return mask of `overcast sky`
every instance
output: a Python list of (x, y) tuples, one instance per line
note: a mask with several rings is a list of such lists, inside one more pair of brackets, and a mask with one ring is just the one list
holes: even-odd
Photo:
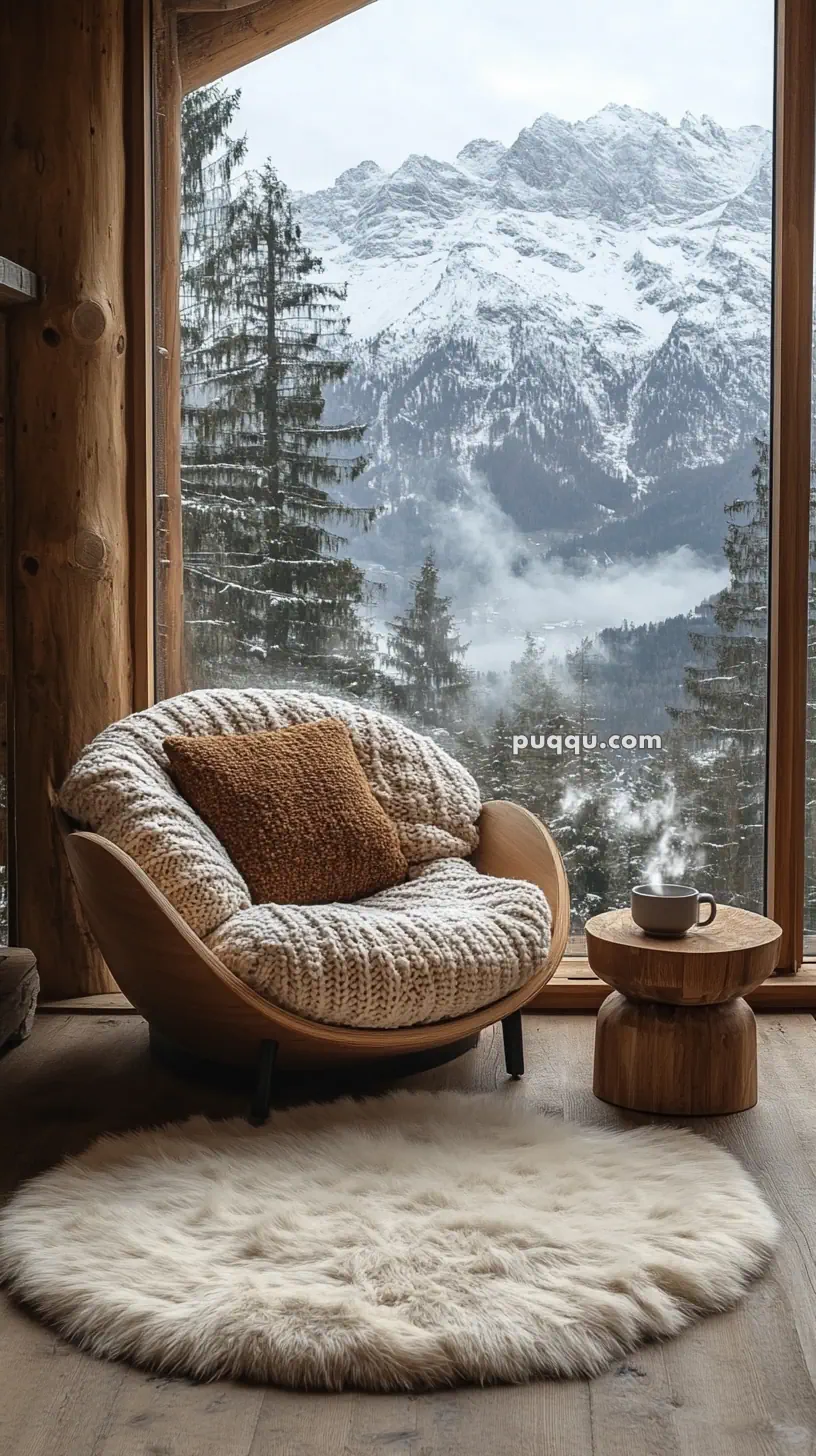
[(685, 111), (709, 114), (724, 125), (770, 124), (772, 100), (773, 5), (770, 0), (378, 0), (372, 5), (231, 75), (229, 82), (243, 89), (240, 125), (247, 131), (253, 165), (271, 154), (284, 180), (293, 188), (310, 190), (330, 184), (341, 171), (369, 157), (391, 170), (413, 151), (451, 160), (466, 142), (480, 135), (508, 143), (544, 110), (572, 120), (587, 117), (611, 100), (658, 111), (677, 123)]

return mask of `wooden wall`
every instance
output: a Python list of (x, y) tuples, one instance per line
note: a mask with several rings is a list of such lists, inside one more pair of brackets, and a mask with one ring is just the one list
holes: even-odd
[(51, 809), (56, 790), (81, 749), (99, 729), (130, 711), (132, 703), (128, 562), (125, 258), (124, 56), (125, 0), (30, 0), (2, 7), (0, 19), (0, 94), (2, 101), (0, 228), (4, 251), (40, 276), (41, 300), (10, 315), (8, 325), (11, 506), (9, 542), (15, 696), (18, 919), (19, 939), (37, 953), (45, 995), (56, 996), (107, 990), (113, 985), (81, 918)]

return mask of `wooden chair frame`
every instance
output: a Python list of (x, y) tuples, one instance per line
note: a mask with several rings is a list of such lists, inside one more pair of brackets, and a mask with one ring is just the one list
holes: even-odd
[(560, 854), (546, 827), (526, 809), (504, 800), (484, 804), (480, 819), (480, 844), (472, 860), (481, 873), (531, 881), (545, 892), (553, 917), (551, 945), (545, 965), (524, 985), (498, 1001), (463, 1016), (432, 1024), (390, 1029), (361, 1029), (313, 1022), (279, 1008), (250, 989), (209, 950), (130, 856), (100, 835), (75, 828), (62, 817), (63, 838), (74, 881), (91, 930), (118, 985), (156, 1032), (195, 1057), (236, 1066), (256, 1067), (267, 1088), (271, 1074), (269, 1044), (273, 1042), (279, 1067), (323, 1068), (445, 1047), (500, 1021), (504, 1023), (506, 1056), (510, 1075), (521, 1075), (523, 1063), (519, 1013), (553, 975), (566, 949), (570, 915), (568, 882)]

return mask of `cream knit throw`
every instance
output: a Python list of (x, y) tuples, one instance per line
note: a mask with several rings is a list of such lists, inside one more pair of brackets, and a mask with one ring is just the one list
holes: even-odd
[[(448, 1018), (486, 1005), (526, 982), (540, 967), (549, 949), (550, 915), (543, 894), (532, 884), (481, 877), (464, 859), (478, 844), (479, 791), (468, 772), (433, 742), (386, 716), (339, 699), (293, 691), (214, 689), (182, 695), (106, 728), (84, 751), (62, 788), (59, 803), (68, 816), (106, 837), (130, 854), (197, 934), (233, 972), (270, 1001), (310, 1019), (350, 1026), (404, 1026)], [(412, 879), (362, 902), (321, 906), (253, 905), (245, 883), (220, 843), (173, 786), (162, 744), (171, 735), (260, 731), (330, 716), (344, 720), (373, 792), (396, 825)]]

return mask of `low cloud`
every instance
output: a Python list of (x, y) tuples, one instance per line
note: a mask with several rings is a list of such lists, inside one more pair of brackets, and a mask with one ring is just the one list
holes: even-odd
[(559, 559), (545, 559), (546, 543), (525, 537), (501, 509), (483, 479), (470, 478), (458, 504), (433, 512), (433, 539), (441, 569), (444, 592), (452, 595), (463, 638), (469, 641), (468, 664), (479, 671), (500, 670), (520, 655), (526, 634), (531, 634), (556, 656), (562, 655), (584, 637), (627, 622), (636, 626), (689, 612), (728, 583), (726, 564), (715, 565), (686, 546), (646, 559), (594, 564), (579, 572)]

